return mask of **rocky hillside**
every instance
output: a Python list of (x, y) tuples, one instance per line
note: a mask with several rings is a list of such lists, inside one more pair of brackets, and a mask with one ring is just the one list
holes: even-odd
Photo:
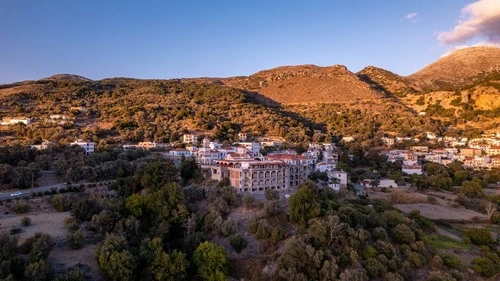
[(361, 80), (344, 66), (340, 65), (325, 67), (321, 67), (313, 65), (303, 65), (299, 66), (286, 66), (258, 72), (248, 77), (239, 77), (228, 79), (223, 81), (224, 84), (235, 87), (257, 92), (273, 100), (283, 104), (314, 103), (340, 103), (378, 99), (386, 97), (384, 93), (372, 87)]
[(475, 47), (458, 50), (446, 56), (427, 66), (421, 70), (407, 77), (408, 79), (427, 91), (442, 90), (450, 90), (473, 85), (484, 80), (495, 73), (500, 73), (500, 48), (492, 47)]
[(404, 96), (408, 94), (413, 94), (418, 93), (422, 91), (418, 86), (405, 77), (400, 76), (390, 71), (379, 68), (372, 66), (368, 66), (356, 74), (361, 80), (369, 84), (373, 87), (382, 91), (389, 94), (393, 94), (397, 96)]

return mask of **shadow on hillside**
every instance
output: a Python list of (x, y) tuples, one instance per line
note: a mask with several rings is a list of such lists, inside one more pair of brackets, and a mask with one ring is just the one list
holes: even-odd
[(291, 111), (285, 109), (282, 104), (261, 94), (257, 92), (245, 90), (243, 92), (245, 97), (245, 101), (251, 104), (262, 105), (273, 109), (279, 112), (284, 116), (289, 117), (302, 123), (312, 130), (319, 130), (324, 133), (326, 133), (327, 128), (326, 124), (316, 122), (305, 117), (295, 112)]
[[(412, 108), (403, 103), (400, 98), (391, 92), (382, 85), (371, 79), (368, 75), (364, 74), (357, 74), (358, 78), (362, 81), (368, 84), (371, 88), (372, 89), (381, 92), (386, 95), (385, 99), (389, 99), (395, 103), (396, 103), (404, 108), (408, 111), (414, 114), (418, 113)], [(417, 93), (413, 88), (412, 91), (413, 94), (417, 94)]]

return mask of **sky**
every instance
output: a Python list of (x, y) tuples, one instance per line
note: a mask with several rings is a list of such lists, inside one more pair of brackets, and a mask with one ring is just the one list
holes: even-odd
[(342, 64), (355, 73), (370, 64), (403, 75), (408, 75), (433, 62), (454, 49), (477, 45), (500, 45), (500, 0), (337, 0), (162, 0), (128, 1), (124, 0), (0, 0), (0, 84), (26, 80), (34, 80), (62, 73), (76, 74), (95, 80), (113, 77), (129, 77), (163, 79), (193, 77), (226, 77), (252, 74), (258, 71), (284, 65), (315, 64), (321, 66)]

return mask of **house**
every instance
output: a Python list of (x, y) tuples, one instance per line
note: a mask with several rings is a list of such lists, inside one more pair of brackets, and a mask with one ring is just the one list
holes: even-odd
[(50, 146), (54, 146), (52, 145), (54, 144), (48, 141), (44, 141), (39, 145), (30, 145), (30, 148), (39, 150), (43, 150), (49, 148)]
[(344, 189), (347, 187), (348, 177), (347, 173), (343, 171), (333, 170), (335, 171), (329, 171), (328, 174), (329, 181), (328, 182), (328, 187), (336, 191), (341, 191), (339, 190)]
[(170, 147), (170, 144), (164, 143), (159, 143), (147, 141), (145, 142), (139, 142), (137, 146), (138, 147), (143, 148), (141, 149), (147, 150), (155, 148), (165, 148)]
[(198, 142), (198, 136), (195, 134), (184, 134), (183, 137), (182, 142), (186, 144), (192, 144), (196, 145)]
[(336, 167), (336, 165), (334, 164), (328, 164), (325, 162), (322, 162), (315, 164), (315, 170), (319, 171), (320, 172), (324, 172), (333, 171)]
[(381, 139), (384, 144), (388, 146), (391, 146), (395, 144), (395, 138), (383, 137)]
[(238, 139), (240, 142), (244, 142), (248, 140), (251, 136), (251, 134), (243, 132), (239, 132), (241, 133), (238, 133)]
[(482, 155), (482, 151), (481, 149), (473, 148), (464, 148), (460, 149), (460, 154), (461, 156), (470, 157), (480, 156)]
[(260, 143), (256, 142), (240, 142), (239, 145), (244, 147), (250, 152), (252, 156), (257, 157), (261, 156), (260, 155), (260, 151), (261, 147)]
[(71, 145), (75, 145), (79, 146), (85, 150), (85, 154), (88, 155), (94, 153), (95, 145), (95, 143), (90, 141), (78, 140), (73, 142), (72, 141)]
[(486, 153), (489, 157), (490, 156), (500, 155), (500, 146), (490, 146), (490, 147), (486, 149)]
[(354, 137), (350, 136), (344, 136), (343, 138), (342, 136), (342, 141), (347, 142), (352, 142), (354, 139)]
[(409, 175), (415, 174), (419, 175), (423, 174), (421, 165), (420, 165), (416, 163), (409, 163), (407, 164), (403, 164), (402, 168), (402, 172)]
[(179, 148), (177, 148), (170, 151), (169, 150), (169, 155), (172, 156), (176, 156), (181, 157), (183, 156), (187, 158), (192, 156), (192, 154), (190, 150)]
[(20, 123), (27, 125), (31, 124), (32, 120), (30, 118), (24, 117), (3, 117), (2, 120), (1, 125), (12, 125)]

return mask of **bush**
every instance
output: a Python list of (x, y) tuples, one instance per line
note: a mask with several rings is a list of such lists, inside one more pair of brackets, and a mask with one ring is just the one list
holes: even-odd
[(74, 269), (58, 276), (53, 280), (56, 281), (83, 281), (85, 276), (84, 273), (79, 270), (75, 269)]
[(476, 245), (488, 245), (494, 241), (491, 234), (489, 230), (482, 228), (470, 228), (465, 234), (467, 238), (469, 238), (472, 243)]
[(67, 195), (59, 194), (57, 194), (53, 196), (51, 200), (51, 203), (54, 209), (60, 212), (69, 211), (71, 208), (72, 202), (71, 198)]
[(24, 200), (20, 200), (13, 204), (13, 205), (11, 208), (12, 211), (19, 214), (22, 213), (26, 213), (30, 211), (30, 205)]
[(12, 235), (18, 234), (22, 232), (22, 229), (20, 228), (12, 228), (9, 233)]
[(442, 254), (440, 256), (444, 265), (448, 267), (453, 269), (457, 269), (461, 270), (465, 268), (465, 264), (458, 258), (455, 256), (447, 254)]
[(393, 231), (394, 237), (399, 243), (406, 244), (410, 244), (414, 242), (415, 242), (415, 235), (413, 232), (407, 225), (403, 224), (398, 224)]
[(31, 225), (31, 218), (29, 217), (23, 217), (21, 220), (21, 225), (25, 227)]
[(473, 260), (472, 264), (472, 268), (478, 273), (483, 276), (487, 277), (491, 277), (500, 272), (500, 258), (494, 253), (487, 253), (485, 256), (479, 257)]
[(76, 230), (78, 231), (68, 233), (67, 238), (66, 236), (67, 240), (68, 246), (73, 249), (78, 249), (82, 248), (85, 242), (85, 239), (82, 231), (80, 230)]
[(235, 234), (230, 237), (230, 244), (236, 252), (236, 253), (240, 253), (247, 245), (247, 241), (239, 234)]
[(427, 202), (427, 196), (426, 196), (422, 194), (414, 193), (410, 193), (399, 190), (395, 190), (391, 192), (389, 196), (391, 203), (396, 204), (410, 204), (423, 203)]

